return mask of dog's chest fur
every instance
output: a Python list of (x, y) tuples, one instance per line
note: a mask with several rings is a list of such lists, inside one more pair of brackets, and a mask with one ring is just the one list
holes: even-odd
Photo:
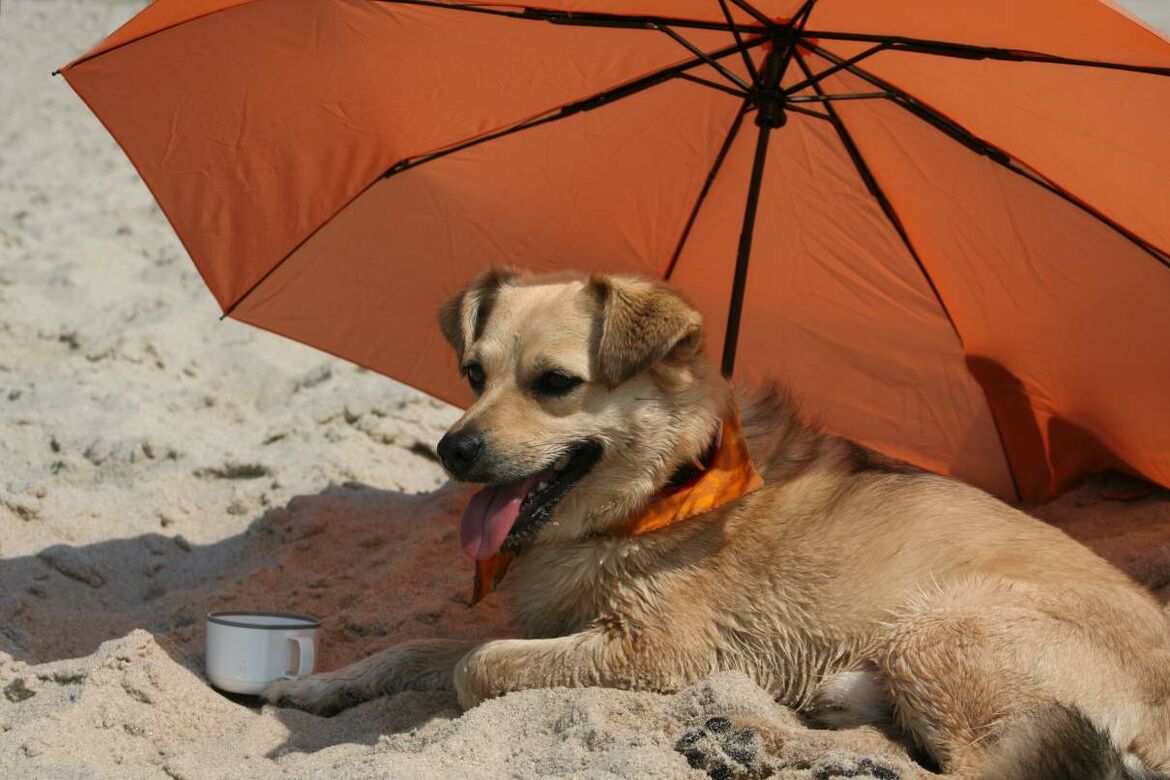
[(532, 637), (560, 636), (581, 630), (598, 621), (616, 619), (637, 620), (634, 603), (640, 590), (643, 597), (655, 595), (653, 580), (640, 575), (638, 542), (623, 539), (597, 538), (573, 544), (534, 548), (524, 553), (513, 565), (511, 596), (517, 619), (526, 635)]

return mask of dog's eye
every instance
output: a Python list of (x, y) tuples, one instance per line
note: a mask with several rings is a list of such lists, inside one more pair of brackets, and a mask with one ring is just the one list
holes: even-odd
[(478, 393), (482, 392), (486, 379), (482, 366), (477, 363), (468, 364), (464, 369), (468, 379), (469, 384), (474, 392)]
[(560, 370), (551, 370), (540, 375), (533, 384), (533, 390), (540, 395), (553, 396), (560, 396), (566, 394), (584, 382), (581, 378), (568, 374)]

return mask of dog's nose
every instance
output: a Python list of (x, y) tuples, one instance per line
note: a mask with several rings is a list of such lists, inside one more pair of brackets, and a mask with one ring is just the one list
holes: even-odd
[(463, 430), (456, 432), (449, 432), (443, 436), (438, 445), (437, 450), (442, 463), (452, 475), (458, 478), (465, 478), (474, 463), (482, 451), (484, 442), (482, 434), (474, 430)]

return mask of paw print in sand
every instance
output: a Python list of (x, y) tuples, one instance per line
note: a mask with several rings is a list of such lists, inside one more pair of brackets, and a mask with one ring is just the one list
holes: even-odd
[(723, 717), (714, 717), (707, 720), (703, 728), (692, 729), (683, 734), (675, 745), (675, 750), (682, 753), (691, 767), (704, 770), (714, 780), (736, 780), (751, 778), (764, 778), (773, 773), (764, 746), (758, 732), (752, 728), (735, 729), (731, 721)]
[[(805, 763), (791, 765), (770, 754), (759, 729), (749, 726), (738, 727), (726, 717), (714, 717), (707, 720), (703, 727), (689, 730), (676, 742), (675, 750), (682, 753), (691, 767), (705, 771), (713, 780), (754, 780), (770, 777), (779, 769), (807, 769), (809, 780), (832, 780), (836, 778), (868, 778), (874, 780), (902, 780), (898, 772), (869, 758), (861, 758), (854, 762), (834, 761), (812, 765)], [(773, 738), (772, 748), (778, 748)]]
[(878, 780), (900, 780), (900, 775), (894, 770), (886, 766), (878, 764), (869, 758), (862, 758), (850, 767), (836, 762), (819, 766), (811, 770), (810, 777), (814, 780), (831, 780), (835, 778), (874, 778)]

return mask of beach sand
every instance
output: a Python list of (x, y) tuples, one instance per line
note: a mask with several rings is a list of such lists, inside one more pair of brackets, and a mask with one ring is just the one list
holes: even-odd
[[(214, 302), (129, 163), (64, 82), (48, 74), (129, 16), (136, 6), (99, 0), (3, 0), (0, 11), (0, 424), (0, 777), (394, 776), (399, 777), (703, 777), (671, 748), (682, 731), (711, 715), (745, 713), (774, 722), (789, 733), (783, 777), (823, 777), (870, 757), (908, 778), (920, 776), (903, 751), (870, 728), (838, 733), (810, 731), (741, 674), (720, 674), (672, 696), (594, 689), (514, 693), (461, 714), (451, 694), (408, 693), (371, 702), (329, 719), (219, 695), (201, 677), (205, 613), (220, 608), (302, 611), (323, 618), (321, 669), (331, 669), (407, 637), (495, 637), (512, 631), (504, 600), (497, 595), (470, 609), (471, 567), (459, 551), (455, 527), (467, 491), (446, 483), (432, 448), (457, 411), (390, 380), (219, 316)], [(1106, 500), (1099, 480), (1036, 510), (1166, 597), (1170, 596), (1170, 500), (1165, 493), (1130, 503)]]

